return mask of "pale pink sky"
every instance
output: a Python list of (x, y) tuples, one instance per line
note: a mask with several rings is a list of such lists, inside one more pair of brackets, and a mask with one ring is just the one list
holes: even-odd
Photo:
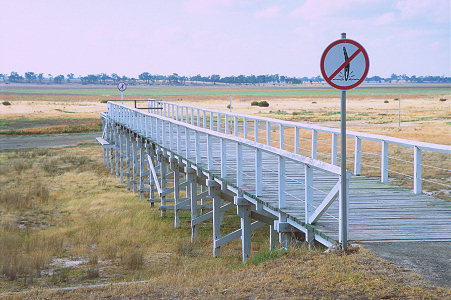
[(216, 73), (222, 76), (244, 74), (276, 74), (295, 76), (315, 76), (320, 74), (319, 61), (323, 50), (343, 32), (347, 32), (348, 37), (361, 43), (366, 49), (370, 57), (371, 65), (369, 76), (388, 76), (392, 73), (412, 75), (450, 75), (450, 0), (327, 0), (281, 1), (255, 0), (193, 0), (155, 1), (133, 0), (129, 1), (103, 0), (0, 0), (0, 73), (18, 72), (22, 74), (27, 71), (50, 73), (54, 75), (72, 73), (80, 75), (116, 72), (121, 75), (136, 76), (144, 71), (153, 74), (210, 75)]

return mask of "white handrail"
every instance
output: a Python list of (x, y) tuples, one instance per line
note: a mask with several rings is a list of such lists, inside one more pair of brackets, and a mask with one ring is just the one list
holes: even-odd
[[(305, 224), (314, 224), (328, 208), (331, 202), (339, 194), (339, 190), (328, 193), (322, 206), (314, 210), (313, 168), (336, 175), (337, 181), (341, 182), (340, 167), (284, 150), (236, 136), (223, 133), (193, 125), (194, 121), (193, 114), (189, 120), (187, 113), (184, 117), (179, 115), (170, 115), (173, 109), (158, 110), (156, 114), (146, 112), (117, 103), (108, 102), (108, 113), (107, 118), (155, 142), (158, 146), (184, 156), (188, 160), (192, 159), (191, 149), (195, 149), (196, 153), (195, 158), (197, 166), (199, 164), (201, 147), (206, 150), (206, 169), (211, 172), (214, 166), (213, 151), (217, 153), (218, 149), (213, 149), (213, 138), (219, 139), (220, 163), (221, 178), (226, 179), (227, 175), (227, 147), (236, 146), (236, 152), (234, 166), (236, 165), (236, 188), (241, 188), (243, 180), (243, 159), (241, 154), (244, 146), (255, 151), (255, 169), (247, 172), (254, 172), (253, 177), (255, 181), (255, 191), (253, 195), (258, 198), (262, 192), (262, 152), (273, 155), (278, 161), (277, 175), (278, 179), (278, 209), (281, 213), (286, 207), (286, 180), (288, 176), (286, 172), (286, 160), (298, 163), (305, 168), (304, 184), (305, 194), (304, 200), (305, 210)], [(341, 243), (347, 235), (342, 230), (347, 230), (348, 218), (346, 213), (345, 217), (339, 216), (339, 235), (338, 239)], [(190, 133), (194, 133), (195, 147), (189, 146), (192, 142)], [(206, 143), (200, 144), (199, 134), (206, 138)], [(286, 223), (286, 216), (279, 215)], [(177, 135), (176, 140), (172, 136), (175, 131)], [(185, 142), (183, 150), (181, 140)], [(351, 174), (346, 177), (348, 183)], [(349, 201), (347, 197), (340, 201)], [(180, 116), (183, 121), (178, 121)], [(155, 106), (151, 105), (150, 110)], [(336, 184), (330, 188), (335, 188)]]
[[(189, 108), (191, 111), (191, 122), (193, 123), (195, 110), (197, 113), (197, 123), (200, 127), (200, 119), (203, 119), (203, 128), (207, 127), (206, 117), (210, 118), (209, 129), (214, 130), (221, 131), (221, 117), (224, 116), (224, 134), (229, 133), (229, 122), (234, 124), (233, 134), (238, 137), (238, 123), (243, 121), (243, 137), (248, 140), (248, 121), (254, 123), (254, 138), (258, 139), (257, 135), (260, 121), (266, 124), (266, 144), (271, 145), (271, 136), (270, 131), (275, 128), (270, 125), (277, 125), (279, 133), (279, 148), (283, 150), (285, 147), (286, 128), (294, 128), (294, 152), (298, 154), (299, 150), (300, 141), (299, 129), (312, 130), (311, 145), (311, 158), (317, 159), (317, 136), (318, 132), (331, 134), (332, 138), (331, 161), (332, 165), (337, 165), (337, 155), (338, 151), (337, 140), (341, 130), (317, 125), (300, 123), (263, 117), (232, 113), (228, 112), (210, 109), (204, 109), (193, 106), (157, 100), (150, 100), (154, 108), (163, 107), (163, 109), (156, 111), (157, 114), (164, 115), (170, 118), (179, 120), (179, 111), (185, 111), (184, 119), (182, 114), (181, 120), (188, 122)], [(413, 182), (413, 189), (416, 194), (422, 194), (422, 151), (430, 151), (438, 153), (451, 154), (451, 146), (438, 144), (428, 143), (368, 133), (364, 133), (352, 131), (348, 131), (346, 136), (355, 139), (354, 174), (359, 176), (361, 172), (361, 145), (362, 141), (372, 141), (381, 143), (381, 181), (385, 183), (388, 182), (389, 161), (388, 156), (389, 145), (396, 145), (414, 149), (413, 154), (414, 167)], [(214, 126), (214, 119), (216, 116), (217, 126)]]

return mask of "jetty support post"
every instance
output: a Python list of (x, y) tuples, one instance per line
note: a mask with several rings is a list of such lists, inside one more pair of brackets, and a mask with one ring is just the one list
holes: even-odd
[(180, 193), (179, 189), (180, 179), (180, 175), (178, 161), (175, 157), (171, 157), (170, 163), (170, 167), (173, 171), (174, 173), (174, 177), (173, 181), (174, 189), (174, 227), (177, 228), (179, 227), (179, 211), (177, 208), (178, 203), (179, 205), (180, 199)]
[(220, 191), (220, 186), (217, 182), (212, 179), (212, 176), (209, 176), (209, 179), (207, 180), (207, 184), (209, 191), (209, 195), (213, 200), (213, 257), (219, 257), (220, 253), (220, 246), (216, 245), (221, 236), (220, 235), (221, 216), (223, 213), (220, 208), (221, 204)]
[(145, 143), (144, 141), (140, 139), (139, 156), (139, 196), (140, 200), (143, 200), (144, 198), (144, 193), (145, 191), (144, 186), (145, 166), (145, 150), (144, 152)]
[(158, 159), (160, 164), (160, 178), (161, 184), (160, 184), (162, 192), (161, 192), (160, 195), (161, 201), (161, 205), (163, 208), (161, 210), (161, 216), (164, 217), (166, 216), (166, 196), (163, 192), (164, 191), (166, 190), (167, 186), (167, 163), (166, 159), (163, 155), (163, 153), (160, 149), (157, 154)]
[[(192, 168), (186, 165), (185, 169), (186, 179), (188, 183), (189, 186), (190, 184), (190, 195), (186, 194), (188, 195), (185, 196), (190, 197), (190, 200), (191, 220), (196, 220), (198, 211), (197, 206), (198, 198), (197, 191), (198, 187), (197, 189), (196, 171)], [(192, 223), (191, 226), (191, 242), (193, 243), (197, 241), (197, 225)]]
[(241, 222), (241, 230), (242, 252), (242, 259), (243, 263), (250, 257), (251, 253), (251, 211), (250, 207), (249, 202), (244, 199), (239, 193), (234, 200), (237, 207), (237, 213), (240, 218)]

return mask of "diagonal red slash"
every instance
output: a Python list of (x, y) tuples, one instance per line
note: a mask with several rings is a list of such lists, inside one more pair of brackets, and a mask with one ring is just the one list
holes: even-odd
[(329, 80), (333, 79), (346, 65), (350, 63), (350, 61), (356, 57), (362, 50), (359, 47), (358, 50), (347, 59), (332, 75), (327, 78)]

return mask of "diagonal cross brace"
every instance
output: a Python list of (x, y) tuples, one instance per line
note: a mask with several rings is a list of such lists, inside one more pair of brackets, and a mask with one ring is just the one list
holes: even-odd
[(157, 174), (156, 173), (155, 168), (154, 166), (150, 155), (147, 155), (148, 160), (150, 169), (153, 177), (154, 178), (154, 182), (157, 188), (159, 194), (160, 193), (161, 195), (162, 191), (162, 190), (159, 183)]
[[(231, 241), (240, 237), (241, 237), (242, 233), (242, 229), (239, 229), (237, 230), (224, 236), (219, 239), (215, 240), (214, 243), (215, 247), (219, 247)], [(263, 226), (267, 225), (268, 224), (258, 221), (254, 221), (256, 222), (251, 223), (251, 231), (253, 231)]]
[(340, 181), (336, 183), (336, 184), (327, 195), (322, 202), (316, 209), (313, 214), (312, 214), (308, 220), (309, 225), (310, 224), (314, 224), (325, 212), (330, 206), (337, 197), (339, 192), (340, 185)]
[[(196, 218), (191, 221), (191, 226), (194, 226), (203, 222), (213, 217), (213, 211), (211, 211), (209, 212), (204, 214)], [(222, 211), (226, 211), (236, 207), (235, 206), (234, 203), (229, 203), (220, 207), (221, 212)]]

